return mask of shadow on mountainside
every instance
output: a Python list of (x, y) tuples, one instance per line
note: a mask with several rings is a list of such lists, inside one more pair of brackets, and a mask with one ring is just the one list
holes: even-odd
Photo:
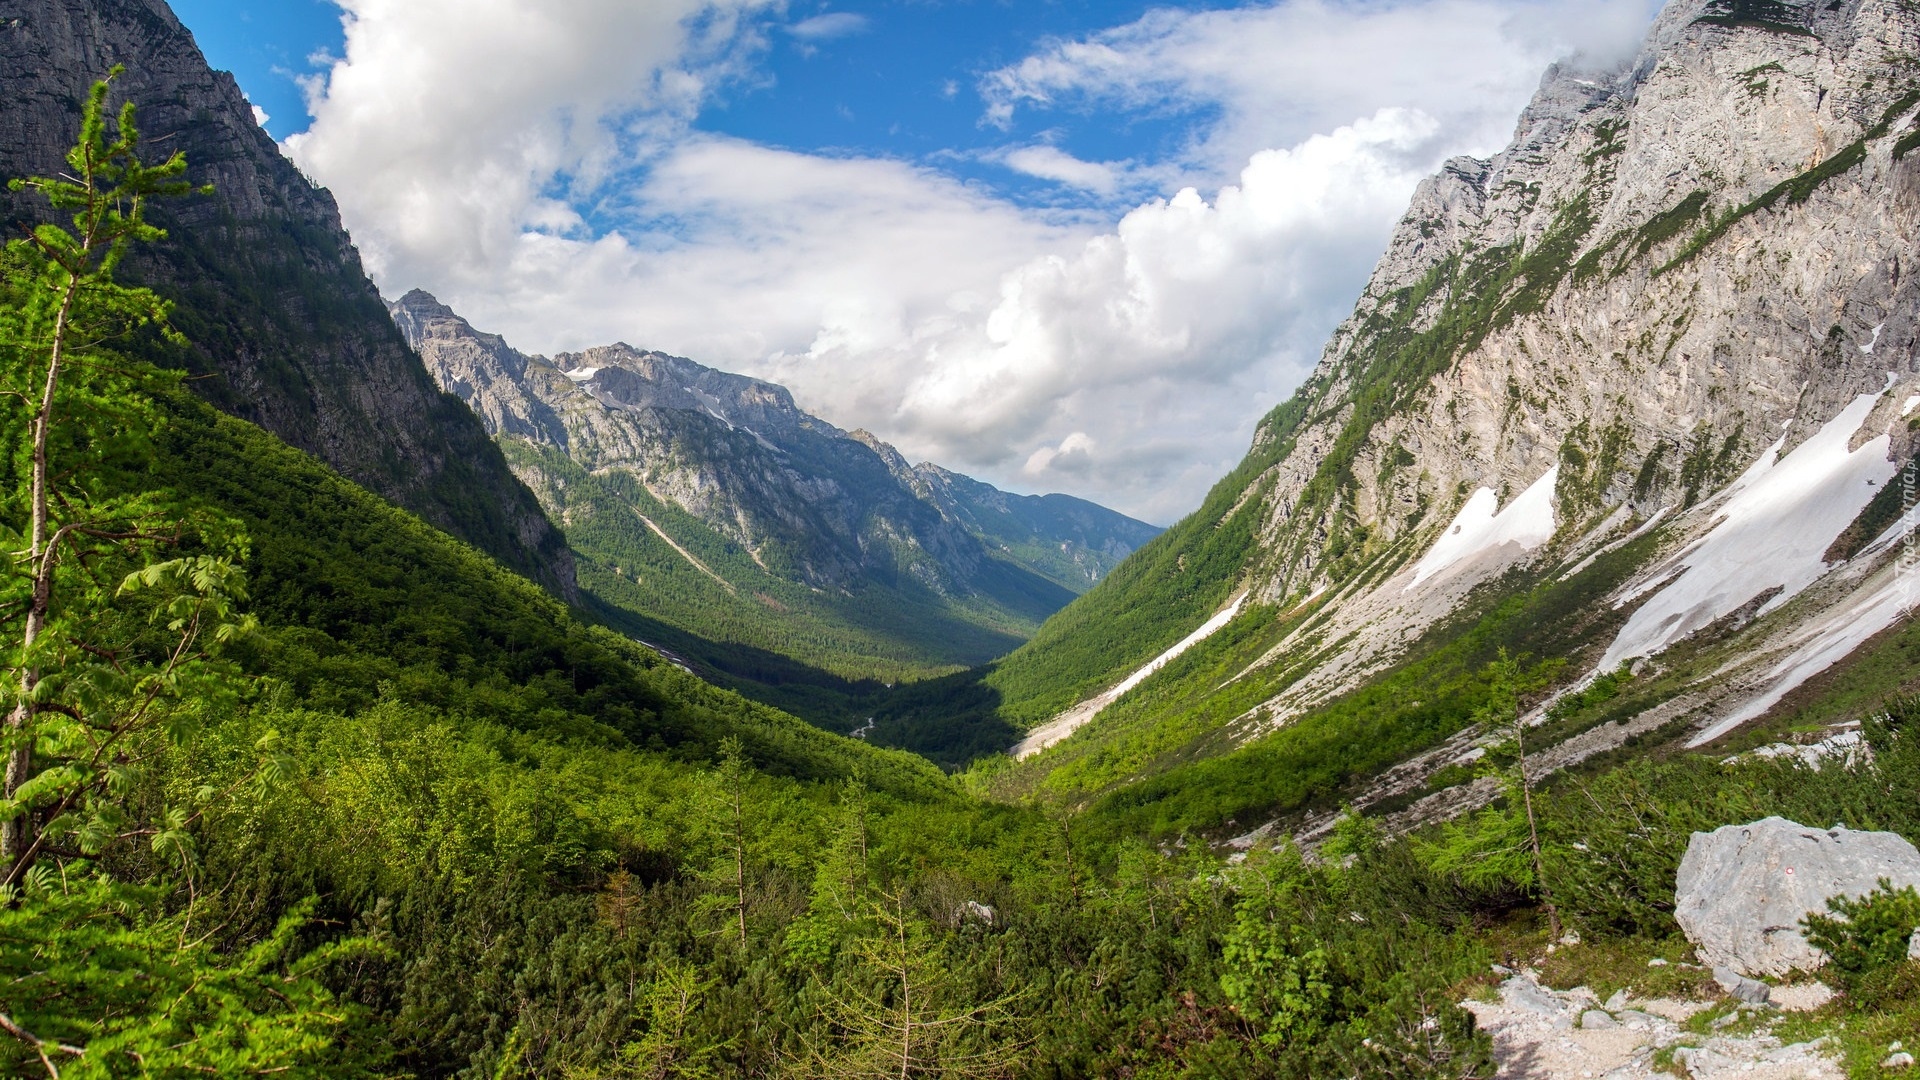
[(772, 651), (741, 644), (710, 640), (612, 604), (583, 589), (582, 604), (589, 618), (654, 648), (711, 682), (799, 717), (822, 729), (922, 755), (948, 771), (961, 769), (977, 758), (1003, 752), (1023, 734), (999, 715), (1001, 693), (984, 682), (993, 665), (985, 665), (939, 677), (890, 685), (874, 679), (851, 680)]

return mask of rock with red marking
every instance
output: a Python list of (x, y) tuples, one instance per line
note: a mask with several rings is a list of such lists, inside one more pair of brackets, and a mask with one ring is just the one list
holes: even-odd
[(1792, 970), (1812, 970), (1826, 961), (1823, 953), (1805, 940), (1800, 923), (1808, 912), (1825, 912), (1828, 897), (1866, 895), (1884, 878), (1896, 886), (1920, 886), (1920, 850), (1897, 833), (1810, 828), (1775, 816), (1748, 824), (1726, 826), (1709, 833), (1694, 832), (1678, 872), (1675, 917), (1705, 963), (1751, 977), (1778, 976)]

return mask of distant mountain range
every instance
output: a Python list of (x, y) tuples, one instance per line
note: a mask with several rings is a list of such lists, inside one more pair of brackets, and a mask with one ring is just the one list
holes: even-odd
[(518, 352), (499, 336), (481, 332), (429, 294), (415, 290), (391, 305), (393, 319), (442, 388), (468, 404), (554, 519), (563, 525), (580, 560), (581, 582), (596, 599), (625, 614), (641, 636), (655, 623), (734, 649), (708, 650), (707, 664), (738, 671), (763, 667), (773, 655), (790, 657), (842, 678), (895, 681), (987, 662), (1019, 645), (1048, 617), (1161, 530), (1087, 501), (1063, 495), (1018, 496), (930, 464), (913, 464), (867, 431), (846, 432), (800, 409), (784, 387), (619, 343), (549, 358)]

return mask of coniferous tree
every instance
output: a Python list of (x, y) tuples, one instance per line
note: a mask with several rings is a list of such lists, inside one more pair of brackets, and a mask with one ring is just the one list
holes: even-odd
[[(7, 669), (0, 743), (6, 765), (0, 800), (0, 983), (7, 987), (0, 1024), (25, 1059), (0, 1051), (0, 1068), (36, 1063), (49, 1076), (246, 1074), (285, 1071), (332, 1055), (334, 1035), (352, 1015), (313, 976), (362, 945), (354, 940), (303, 953), (293, 947), (311, 904), (292, 907), (269, 936), (237, 954), (216, 952), (198, 916), (191, 828), (222, 796), (272, 778), (283, 762), (269, 733), (257, 765), (222, 791), (202, 784), (182, 806), (137, 803), (143, 765), (235, 702), (235, 672), (220, 653), (256, 631), (253, 619), (240, 613), (244, 541), (230, 522), (202, 511), (155, 481), (155, 434), (165, 415), (154, 398), (178, 380), (121, 351), (141, 331), (169, 335), (168, 306), (149, 290), (119, 285), (113, 275), (130, 247), (164, 237), (143, 215), (149, 199), (188, 194), (183, 155), (144, 165), (131, 102), (110, 119), (105, 102), (117, 70), (91, 88), (65, 176), (12, 180), (70, 215), (71, 228), (43, 223), (7, 246), (0, 271), (0, 422), (10, 442), (0, 523), (9, 551), (0, 592)], [(152, 877), (135, 884), (107, 873), (105, 858), (125, 860), (142, 844)]]

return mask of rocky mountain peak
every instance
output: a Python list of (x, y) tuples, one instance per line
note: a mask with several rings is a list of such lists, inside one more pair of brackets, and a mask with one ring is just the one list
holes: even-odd
[[(874, 579), (910, 578), (944, 596), (1007, 594), (999, 600), (1028, 613), (1085, 587), (1155, 529), (1096, 506), (1078, 531), (1056, 536), (1043, 521), (1025, 523), (1009, 538), (968, 511), (972, 497), (958, 501), (929, 486), (895, 449), (865, 430), (848, 433), (800, 409), (786, 387), (621, 342), (543, 358), (517, 352), (496, 335), (481, 333), (428, 294), (415, 289), (391, 306), (395, 323), (420, 352), (439, 384), (466, 401), (496, 437), (560, 451), (572, 464), (598, 475), (622, 474), (641, 484), (652, 498), (692, 517), (767, 566), (784, 565), (812, 588), (851, 589)], [(566, 501), (548, 460), (521, 455), (520, 474), (555, 507)], [(1013, 584), (1000, 555), (1026, 550), (1046, 569), (1026, 584)]]
[[(113, 88), (113, 103), (133, 101), (152, 152), (184, 150), (193, 184), (212, 184), (214, 194), (154, 204), (148, 216), (170, 232), (167, 240), (136, 253), (123, 272), (177, 302), (174, 319), (189, 345), (153, 344), (153, 359), (200, 375), (187, 384), (219, 409), (261, 426), (360, 483), (565, 595), (572, 596), (572, 563), (563, 541), (468, 411), (444, 397), (392, 325), (343, 227), (331, 195), (307, 180), (261, 128), (231, 75), (211, 70), (192, 37), (161, 0), (8, 0), (0, 14), (0, 179), (57, 172), (76, 133), (88, 87), (119, 63), (127, 69)], [(0, 212), (9, 232), (48, 213), (37, 195), (0, 191)]]
[[(1249, 458), (1154, 555), (1171, 576), (1199, 563), (1222, 567), (1176, 589), (1143, 575), (1118, 575), (1085, 599), (1077, 631), (1088, 657), (1075, 690), (1084, 704), (1248, 596), (1241, 618), (1278, 620), (1266, 646), (1198, 668), (1238, 672), (1223, 683), (1189, 687), (1184, 701), (1226, 694), (1246, 704), (1225, 732), (1190, 714), (1210, 749), (1272, 734), (1400, 664), (1486, 605), (1572, 580), (1595, 591), (1582, 614), (1556, 614), (1571, 678), (1595, 678), (1686, 643), (1716, 658), (1689, 692), (1703, 741), (1757, 717), (1892, 624), (1901, 502), (1885, 487), (1920, 444), (1920, 288), (1911, 269), (1920, 237), (1920, 9), (1902, 0), (1674, 0), (1632, 60), (1604, 70), (1565, 64), (1548, 72), (1508, 148), (1484, 161), (1457, 158), (1420, 186), (1364, 292), (1300, 390), (1261, 423)], [(1147, 610), (1181, 612), (1122, 649), (1098, 636)], [(1000, 667), (1009, 686), (1028, 676), (1024, 651)], [(1649, 561), (1631, 570), (1603, 559), (1623, 549)]]

